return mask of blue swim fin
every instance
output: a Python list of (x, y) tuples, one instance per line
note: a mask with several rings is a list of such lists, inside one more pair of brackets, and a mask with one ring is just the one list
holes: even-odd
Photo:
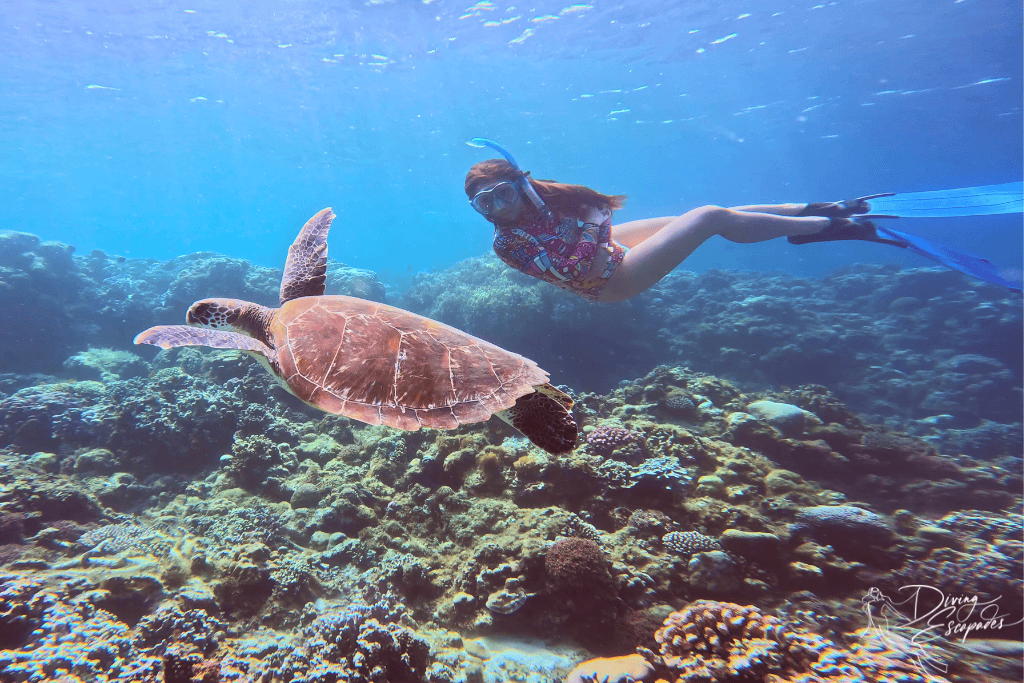
[(911, 217), (942, 217), (988, 215), (1024, 212), (1024, 182), (1018, 181), (1004, 184), (910, 193), (890, 193), (862, 198), (869, 201), (870, 211), (855, 211), (854, 213), (886, 214), (890, 216)]
[(887, 236), (906, 243), (898, 245), (947, 267), (987, 282), (1003, 286), (1015, 291), (1022, 291), (1022, 272), (1000, 268), (988, 260), (915, 236), (880, 226), (876, 226), (877, 231), (883, 238)]
[(805, 244), (817, 242), (855, 240), (880, 243), (907, 249), (947, 267), (979, 279), (1017, 291), (1022, 291), (1022, 272), (1009, 269), (1002, 269), (985, 259), (912, 235), (884, 227), (864, 216), (856, 216), (852, 218), (832, 218), (829, 226), (818, 233), (786, 237), (791, 244)]

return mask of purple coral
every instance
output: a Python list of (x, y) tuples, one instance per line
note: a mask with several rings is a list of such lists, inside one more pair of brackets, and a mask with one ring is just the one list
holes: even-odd
[(608, 458), (614, 458), (632, 464), (643, 462), (646, 458), (648, 453), (645, 439), (642, 433), (619, 427), (602, 426), (595, 429), (586, 436), (587, 448), (592, 454)]
[(596, 542), (585, 538), (567, 537), (558, 540), (550, 547), (545, 555), (545, 570), (553, 585), (561, 589), (568, 589), (572, 591), (591, 591), (602, 588), (607, 589), (614, 585), (611, 578), (609, 561)]

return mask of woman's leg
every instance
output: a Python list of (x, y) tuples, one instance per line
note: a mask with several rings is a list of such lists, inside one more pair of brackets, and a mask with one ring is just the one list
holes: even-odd
[(629, 248), (633, 248), (652, 236), (671, 222), (678, 219), (678, 215), (663, 217), (644, 219), (612, 225), (612, 236), (615, 241)]
[(730, 207), (735, 211), (772, 214), (786, 216), (797, 216), (808, 207), (808, 203), (787, 203), (789, 204), (766, 205), (754, 205)]
[(662, 228), (631, 248), (615, 271), (599, 297), (600, 302), (622, 301), (640, 293), (659, 281), (681, 263), (698, 247), (715, 234), (728, 240), (739, 243), (754, 243), (785, 236), (817, 233), (829, 225), (830, 219), (818, 217), (799, 217), (742, 211), (713, 206), (707, 206), (696, 209), (670, 221)]
[[(678, 216), (669, 216), (639, 220), (613, 225), (612, 236), (619, 243), (627, 247), (632, 248), (649, 238), (673, 221), (678, 219)], [(805, 202), (796, 204), (762, 205), (755, 205), (734, 207), (730, 210), (752, 213), (772, 214), (786, 216), (796, 216), (808, 206)]]

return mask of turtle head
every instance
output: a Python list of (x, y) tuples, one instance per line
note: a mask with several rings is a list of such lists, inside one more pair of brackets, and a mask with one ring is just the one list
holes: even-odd
[(245, 308), (252, 305), (244, 301), (232, 299), (205, 299), (193, 303), (188, 310), (186, 316), (186, 323), (191, 326), (204, 327), (214, 329), (225, 329), (234, 330)]
[(186, 315), (186, 323), (190, 326), (227, 330), (251, 336), (274, 348), (270, 339), (269, 326), (273, 319), (276, 310), (242, 300), (214, 298), (197, 301), (190, 306)]
[(226, 330), (250, 336), (273, 348), (269, 327), (276, 309), (237, 299), (204, 299), (189, 306), (184, 322), (192, 327), (214, 330)]

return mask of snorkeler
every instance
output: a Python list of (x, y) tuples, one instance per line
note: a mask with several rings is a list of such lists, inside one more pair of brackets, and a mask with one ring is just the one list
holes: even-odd
[(996, 267), (986, 260), (877, 225), (874, 220), (897, 216), (872, 214), (872, 200), (893, 196), (891, 192), (841, 202), (744, 206), (731, 208), (704, 206), (678, 216), (643, 219), (611, 226), (612, 212), (622, 206), (624, 195), (605, 195), (583, 186), (529, 178), (505, 149), (491, 141), (476, 137), (471, 144), (494, 148), (506, 158), (477, 162), (466, 175), (465, 191), (473, 208), (495, 226), (493, 248), (500, 259), (517, 270), (551, 283), (592, 302), (618, 302), (634, 297), (660, 281), (708, 239), (716, 235), (736, 243), (756, 243), (785, 236), (793, 244), (845, 240), (863, 240), (906, 248), (967, 274), (1017, 290), (1021, 284), (1005, 279)]

